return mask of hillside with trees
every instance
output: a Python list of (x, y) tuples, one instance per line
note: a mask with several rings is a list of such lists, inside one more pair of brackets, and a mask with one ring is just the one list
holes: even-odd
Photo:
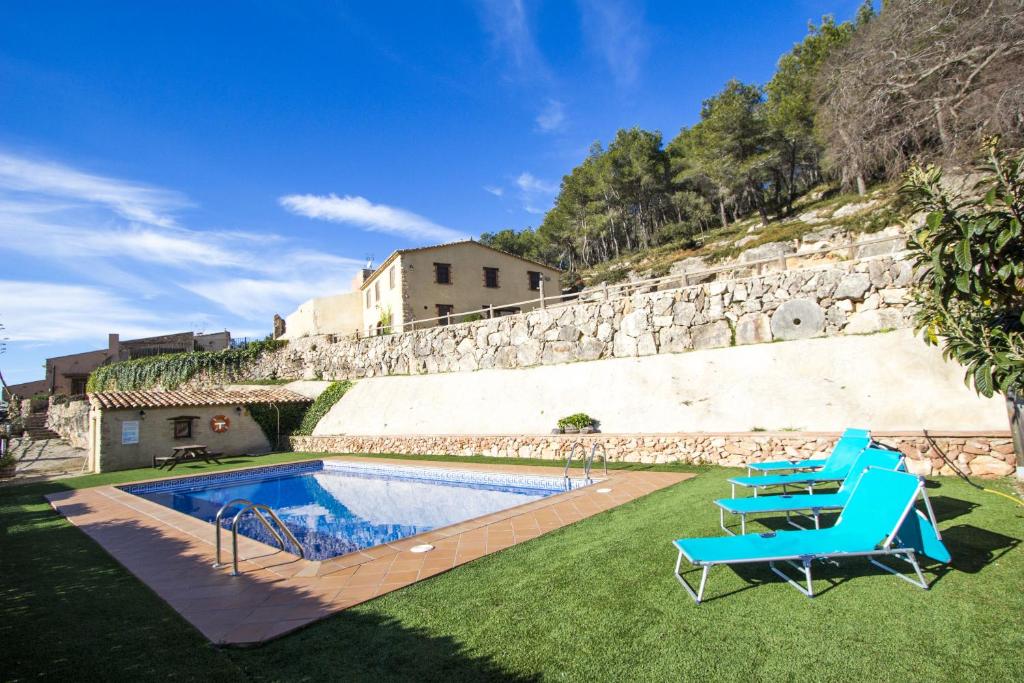
[(1024, 1), (1018, 0), (887, 0), (878, 14), (866, 1), (853, 21), (838, 23), (826, 16), (819, 25), (810, 25), (807, 36), (779, 60), (773, 79), (761, 86), (732, 80), (702, 104), (699, 121), (666, 142), (659, 131), (623, 128), (607, 146), (595, 141), (584, 161), (563, 178), (555, 203), (538, 227), (482, 234), (481, 242), (575, 272), (655, 249), (700, 250), (709, 234), (719, 234), (748, 219), (762, 226), (791, 221), (799, 200), (813, 188), (866, 195), (870, 186), (895, 181), (914, 160), (955, 168), (969, 161), (986, 135), (999, 134), (1006, 148), (1020, 148), (1024, 135)]

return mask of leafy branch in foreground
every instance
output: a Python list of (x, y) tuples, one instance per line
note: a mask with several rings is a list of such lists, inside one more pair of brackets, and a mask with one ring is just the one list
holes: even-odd
[(984, 143), (985, 161), (977, 166), (982, 177), (972, 198), (957, 198), (941, 187), (941, 171), (934, 166), (910, 168), (902, 190), (911, 196), (916, 210), (927, 212), (925, 225), (914, 234), (910, 244), (919, 271), (914, 296), (917, 305), (916, 326), (929, 344), (942, 345), (945, 357), (957, 359), (967, 370), (965, 382), (983, 396), (1021, 390), (1024, 379), (1024, 239), (1024, 152), (1012, 156), (1000, 147), (998, 138), (992, 137)]

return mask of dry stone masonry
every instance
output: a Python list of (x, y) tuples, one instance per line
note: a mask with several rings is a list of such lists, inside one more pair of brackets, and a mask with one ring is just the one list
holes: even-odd
[[(376, 376), (468, 371), (491, 368), (516, 368), (618, 357), (638, 356), (806, 338), (824, 335), (861, 334), (911, 326), (912, 308), (907, 296), (914, 272), (905, 255), (898, 254), (810, 269), (777, 272), (731, 281), (714, 281), (683, 288), (637, 294), (625, 298), (552, 307), (517, 315), (357, 340), (321, 335), (292, 340), (285, 349), (266, 354), (245, 372), (252, 377), (351, 379)], [(193, 382), (206, 383), (210, 378), (198, 377)]]
[[(563, 461), (574, 442), (582, 441), (588, 453), (592, 443), (605, 444), (610, 462), (711, 464), (738, 467), (751, 463), (782, 458), (803, 459), (826, 456), (835, 444), (839, 434), (788, 432), (749, 432), (742, 433), (546, 435), (542, 436), (503, 435), (317, 436), (291, 437), (292, 449), (302, 452), (471, 456), (476, 455), (515, 458), (533, 458)], [(1012, 439), (1006, 434), (894, 432), (875, 434), (876, 441), (904, 452), (910, 472), (924, 475), (953, 475), (955, 470), (941, 457), (940, 452), (966, 474), (979, 477), (995, 477), (1010, 475), (1015, 469)]]

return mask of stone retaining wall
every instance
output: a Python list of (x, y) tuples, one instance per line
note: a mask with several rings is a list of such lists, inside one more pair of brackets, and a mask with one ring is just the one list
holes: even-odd
[[(582, 303), (537, 310), (518, 315), (358, 340), (321, 335), (292, 340), (284, 349), (263, 355), (245, 371), (252, 377), (352, 379), (363, 377), (465, 371), (492, 368), (513, 368), (620, 357), (628, 357), (831, 335), (870, 333), (886, 329), (910, 327), (913, 308), (907, 297), (913, 276), (911, 263), (904, 253), (810, 269), (778, 272), (730, 281), (714, 281), (684, 288), (644, 293), (605, 302)], [(196, 377), (193, 383), (206, 384), (210, 378)]]
[(78, 400), (61, 403), (56, 403), (51, 398), (48, 410), (46, 426), (58, 434), (71, 445), (77, 448), (88, 449), (89, 421), (90, 404), (86, 400)]
[[(588, 453), (592, 443), (604, 444), (610, 461), (650, 463), (681, 462), (739, 467), (749, 463), (784, 457), (802, 459), (827, 455), (840, 435), (832, 433), (779, 432), (749, 432), (739, 433), (549, 435), (545, 436), (448, 436), (444, 435), (374, 436), (313, 436), (293, 437), (289, 440), (293, 449), (302, 452), (477, 456), (563, 460), (574, 442), (583, 441)], [(1009, 433), (991, 434), (968, 432), (925, 433), (921, 432), (881, 432), (874, 435), (877, 441), (900, 450), (907, 456), (909, 469), (914, 473), (928, 475), (954, 475), (953, 469), (940, 458), (935, 446), (967, 474), (982, 477), (1007, 476), (1015, 470), (1013, 447)]]

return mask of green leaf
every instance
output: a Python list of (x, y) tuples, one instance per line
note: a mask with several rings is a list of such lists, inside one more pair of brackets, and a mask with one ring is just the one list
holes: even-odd
[(975, 369), (973, 376), (976, 391), (986, 397), (991, 397), (994, 391), (994, 385), (991, 366), (987, 365), (981, 365)]
[(984, 198), (984, 203), (989, 206), (993, 206), (995, 204), (997, 196), (997, 187), (992, 187), (986, 194)]
[(956, 275), (955, 282), (957, 289), (966, 294), (970, 294), (970, 273), (966, 271)]
[(943, 212), (930, 212), (926, 218), (926, 222), (927, 226), (933, 230), (937, 229), (941, 223), (943, 218)]
[[(970, 269), (972, 265), (971, 246), (969, 239), (959, 241), (954, 250), (954, 255), (959, 266), (966, 271)], [(966, 288), (961, 291), (968, 291)]]

